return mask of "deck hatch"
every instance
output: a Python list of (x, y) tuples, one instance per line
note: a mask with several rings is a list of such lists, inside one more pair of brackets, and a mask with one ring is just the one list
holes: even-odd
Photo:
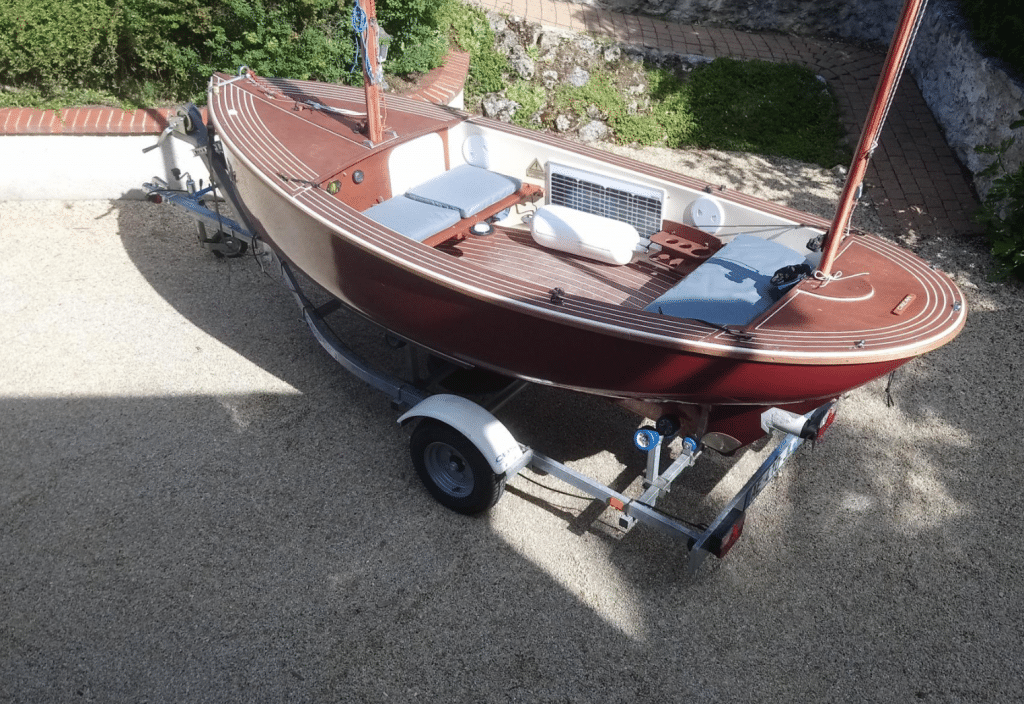
[(556, 163), (548, 162), (547, 189), (550, 204), (558, 205), (628, 223), (634, 227), (643, 236), (647, 237), (662, 230), (662, 209), (665, 193), (660, 189)]

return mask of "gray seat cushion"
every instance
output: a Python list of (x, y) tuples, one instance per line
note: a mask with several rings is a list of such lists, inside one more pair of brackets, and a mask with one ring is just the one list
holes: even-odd
[(421, 202), (453, 209), (459, 212), (462, 218), (468, 218), (518, 191), (522, 183), (517, 179), (470, 165), (464, 164), (416, 186), (408, 190), (405, 195), (409, 198)]
[(365, 216), (411, 239), (422, 242), (429, 237), (458, 223), (461, 219), (458, 211), (452, 209), (426, 203), (402, 196), (398, 196), (374, 206), (363, 212)]
[(770, 282), (771, 277), (782, 267), (803, 263), (804, 256), (784, 245), (750, 235), (739, 235), (667, 292), (647, 306), (645, 310), (680, 318), (689, 318), (720, 325), (745, 325), (769, 308), (775, 299)]

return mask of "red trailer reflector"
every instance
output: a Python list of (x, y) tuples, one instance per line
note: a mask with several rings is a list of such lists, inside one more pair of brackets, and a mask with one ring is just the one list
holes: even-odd
[(745, 513), (733, 508), (728, 518), (710, 538), (704, 547), (712, 554), (722, 559), (741, 537), (743, 530), (745, 518)]
[(816, 409), (808, 418), (800, 435), (803, 439), (815, 442), (820, 439), (833, 422), (835, 418), (838, 401), (833, 399), (833, 401)]
[(820, 439), (833, 423), (836, 417), (837, 403), (833, 403), (829, 408), (819, 425), (815, 436), (815, 440)]

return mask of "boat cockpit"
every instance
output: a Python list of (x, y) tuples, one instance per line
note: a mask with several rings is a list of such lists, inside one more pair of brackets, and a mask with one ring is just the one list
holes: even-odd
[[(516, 147), (515, 137), (485, 133), (465, 124), (416, 137), (375, 156), (376, 167), (355, 165), (342, 174), (358, 183), (369, 172), (376, 173), (376, 192), (391, 196), (350, 203), (371, 220), (403, 236), (453, 255), (542, 283), (551, 290), (603, 298), (596, 289), (636, 286), (634, 294), (603, 299), (657, 314), (704, 321), (716, 326), (745, 326), (760, 315), (817, 264), (817, 254), (806, 245), (822, 231), (758, 213), (699, 190), (666, 182), (656, 176), (616, 173), (605, 164), (573, 154)], [(632, 270), (632, 284), (613, 272), (620, 267)], [(321, 185), (330, 192), (340, 190), (340, 180), (332, 179)], [(730, 227), (730, 211), (745, 227)], [(449, 147), (461, 137), (461, 150)]]

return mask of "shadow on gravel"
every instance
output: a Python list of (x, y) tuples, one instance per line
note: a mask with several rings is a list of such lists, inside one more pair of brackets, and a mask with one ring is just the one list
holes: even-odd
[[(583, 661), (588, 647), (629, 649), (622, 636), (492, 533), (486, 520), (461, 519), (433, 503), (409, 470), (399, 434), (373, 415), (355, 420), (347, 409), (334, 414), (320, 393), (295, 397), (0, 400), (0, 423), (7, 455), (21, 458), (17, 477), (7, 477), (2, 552), (5, 564), (0, 697), (7, 701), (309, 701), (411, 701), (418, 693), (447, 693), (452, 701), (486, 701), (494, 693), (518, 687), (530, 699), (546, 681), (569, 697), (569, 683), (557, 684), (565, 659)], [(587, 682), (615, 692), (629, 667), (624, 662)], [(558, 638), (530, 614), (559, 614)], [(41, 444), (31, 429), (46, 424), (48, 442)]]

